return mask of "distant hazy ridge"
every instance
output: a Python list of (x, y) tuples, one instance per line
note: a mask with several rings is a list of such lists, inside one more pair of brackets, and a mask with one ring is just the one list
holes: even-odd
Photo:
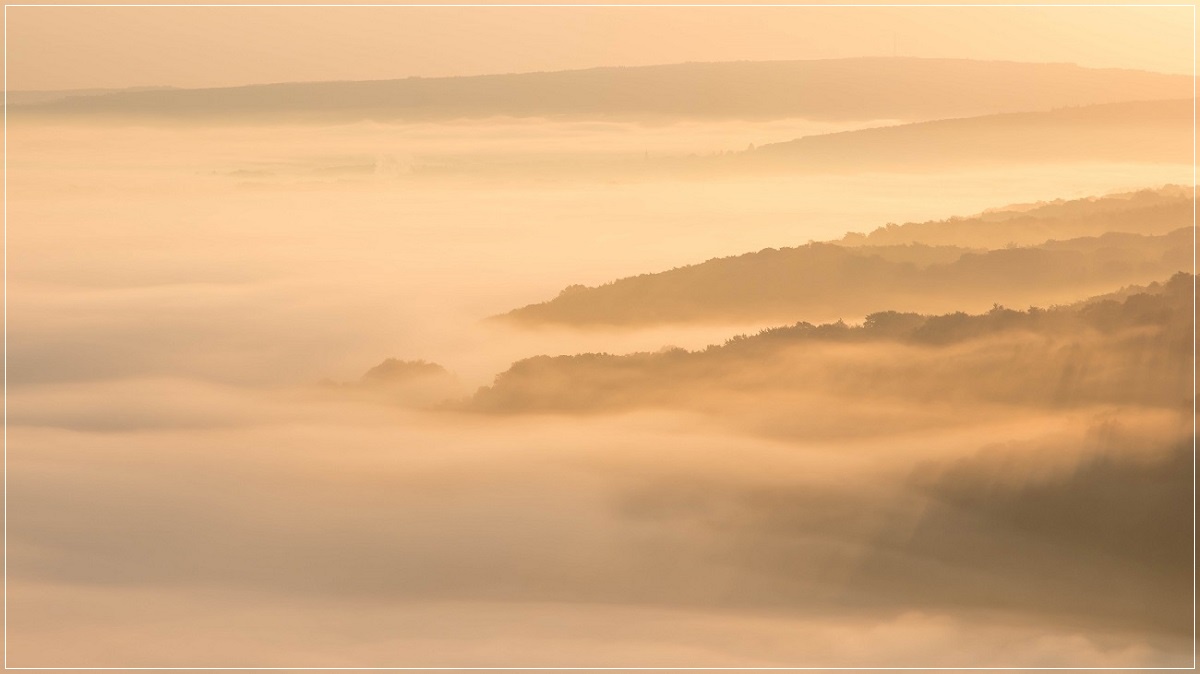
[(97, 116), (181, 119), (308, 119), (323, 120), (455, 118), (460, 117), (582, 115), (710, 117), (919, 120), (1125, 101), (1191, 97), (1191, 77), (1137, 71), (1083, 68), (1075, 65), (904, 58), (862, 58), (802, 61), (703, 63), (445, 78), (421, 78), (352, 82), (287, 83), (224, 88), (128, 91), (70, 98), (15, 107), (9, 111), (24, 116)]
[(1193, 201), (1183, 190), (1172, 189), (1051, 204), (1025, 210), (994, 212), (973, 217), (884, 227), (868, 235), (852, 234), (839, 243), (812, 243), (794, 248), (769, 249), (662, 272), (621, 279), (598, 287), (571, 286), (552, 300), (511, 311), (504, 318), (530, 324), (619, 325), (673, 322), (861, 316), (879, 310), (942, 311), (1001, 303), (1026, 306), (1047, 295), (1071, 298), (1130, 283), (1143, 283), (1191, 268)]

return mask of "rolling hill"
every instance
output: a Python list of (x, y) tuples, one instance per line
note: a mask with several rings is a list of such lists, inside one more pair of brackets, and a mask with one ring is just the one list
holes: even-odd
[(1190, 164), (1192, 160), (1193, 100), (1183, 99), (1124, 102), (1062, 108), (1046, 111), (1008, 113), (939, 120), (818, 135), (767, 145), (723, 159), (741, 168), (841, 171), (852, 170), (905, 171), (968, 166), (993, 166), (1006, 163), (1068, 163), (1077, 161)]
[(461, 77), (270, 84), (222, 88), (127, 91), (66, 98), (10, 108), (15, 118), (131, 118), (144, 120), (329, 121), (478, 118), (486, 117), (605, 116), (689, 118), (789, 118), (911, 121), (1136, 100), (1191, 98), (1192, 78), (1131, 70), (1091, 69), (1073, 65), (914, 58), (857, 58), (797, 61), (697, 63)]
[[(982, 308), (997, 303), (1017, 306), (1062, 302), (1114, 286), (1142, 283), (1192, 267), (1192, 198), (1176, 190), (1159, 191), (1044, 205), (1039, 208), (885, 228), (869, 236), (851, 235), (855, 245), (813, 243), (793, 248), (769, 249), (666, 271), (621, 279), (597, 287), (571, 286), (549, 301), (519, 308), (499, 318), (525, 325), (622, 326), (685, 322), (730, 322), (855, 317), (886, 309), (927, 312)], [(943, 245), (929, 246), (911, 241), (927, 239)], [(875, 238), (888, 245), (860, 245)]]
[(788, 418), (801, 409), (791, 397), (799, 394), (844, 395), (857, 406), (865, 399), (959, 402), (967, 399), (1008, 404), (1048, 405), (1098, 403), (1132, 403), (1179, 408), (1190, 405), (1191, 373), (1182, 366), (1192, 353), (1193, 275), (1180, 273), (1145, 288), (1047, 309), (1012, 310), (999, 306), (974, 316), (960, 311), (938, 315), (891, 311), (874, 312), (859, 325), (800, 323), (735, 338), (699, 351), (676, 349), (621, 355), (594, 353), (569, 356), (541, 356), (518, 361), (465, 404), (470, 409), (497, 413), (580, 412), (633, 408), (642, 405), (703, 408), (710, 398), (732, 404), (721, 392), (742, 394), (734, 398), (759, 413), (773, 409), (775, 417)]

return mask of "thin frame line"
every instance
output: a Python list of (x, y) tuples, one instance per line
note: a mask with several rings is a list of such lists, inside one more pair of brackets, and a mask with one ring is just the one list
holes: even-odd
[(1025, 8), (1060, 8), (1079, 7), (1086, 8), (1107, 7), (1122, 8), (1143, 7), (1147, 8), (1188, 7), (1195, 9), (1195, 5), (1172, 3), (1147, 4), (1141, 3), (1119, 4), (1102, 3), (1090, 4), (968, 4), (964, 3), (948, 4), (835, 4), (831, 3), (811, 4), (749, 3), (685, 3), (603, 4), (598, 3), (580, 4), (546, 3), (502, 4), (469, 3), (447, 4), (421, 3), (341, 3), (335, 4), (317, 3), (214, 3), (156, 4), (102, 4), (10, 3), (4, 7), (85, 8), (106, 8), (115, 7), (138, 8), (218, 7), (251, 8), (278, 7), (398, 7), (449, 8), (539, 8), (548, 7), (571, 8), (667, 8), (684, 7), (765, 8), (770, 7), (793, 8), (889, 8), (893, 7), (952, 8), (998, 8), (1002, 7)]
[(1197, 642), (1196, 638), (1197, 622), (1197, 577), (1196, 529), (1197, 519), (1196, 509), (1197, 501), (1197, 432), (1196, 422), (1197, 404), (1196, 395), (1197, 373), (1196, 363), (1197, 357), (1196, 339), (1197, 335), (1196, 314), (1197, 282), (1197, 258), (1196, 253), (1197, 231), (1197, 210), (1196, 206), (1197, 186), (1197, 139), (1196, 124), (1197, 90), (1196, 76), (1197, 62), (1197, 9), (1193, 4), (1193, 153), (1193, 304), (1193, 413), (1192, 417), (1193, 425), (1193, 563), (1193, 670), (1197, 665)]
[[(4, 638), (4, 667), (8, 670), (7, 655), (8, 606), (7, 601), (7, 502), (8, 498), (7, 441), (7, 124), (7, 13), (8, 7), (291, 7), (610, 7), (878, 7), (901, 6), (924, 7), (1191, 7), (1193, 11), (1193, 158), (1194, 162), (1193, 199), (1196, 193), (1196, 64), (1196, 5), (1164, 4), (1106, 4), (1072, 5), (1066, 4), (1044, 5), (1028, 4), (982, 5), (955, 4), (887, 5), (870, 4), (858, 5), (810, 4), (803, 5), (759, 4), (728, 5), (724, 4), (588, 4), (584, 5), (540, 4), (489, 5), (481, 4), (244, 4), (210, 4), (175, 5), (147, 4), (80, 5), (76, 4), (4, 4), (5, 67), (4, 72), (4, 171), (4, 448)], [(1190, 669), (1196, 668), (1196, 561), (1195, 538), (1196, 468), (1195, 442), (1196, 380), (1195, 312), (1194, 308), (1193, 343), (1193, 424), (1194, 428), (1193, 475), (1193, 665)], [(151, 669), (190, 670), (199, 669), (235, 669), (258, 670), (299, 669), (308, 671), (334, 669), (363, 670), (405, 670), (418, 669), (441, 670), (499, 670), (522, 669), (540, 670), (564, 668), (461, 668), (447, 667), (425, 668), (393, 667), (381, 668), (287, 668), (281, 667), (253, 668), (36, 668), (13, 668), (31, 670), (54, 669), (80, 670)], [(788, 670), (829, 669), (833, 670), (920, 669), (940, 670), (945, 669), (985, 670), (1026, 668), (906, 668), (902, 667), (872, 668), (830, 667), (826, 668), (785, 667), (781, 668), (734, 668), (757, 670)], [(1196, 205), (1193, 201), (1193, 295), (1196, 296), (1196, 272), (1195, 233)], [(721, 670), (732, 668), (590, 668), (572, 667), (577, 670), (676, 669)], [(1125, 670), (1130, 668), (1071, 668), (1033, 668), (1074, 670), (1078, 669)], [(1189, 669), (1188, 668), (1137, 668), (1160, 670)]]
[(8, 372), (7, 329), (7, 187), (8, 176), (7, 165), (7, 106), (8, 90), (7, 79), (9, 59), (7, 57), (7, 17), (8, 5), (4, 9), (4, 24), (3, 28), (4, 46), (4, 73), (3, 166), (4, 171), (3, 186), (3, 325), (4, 332), (3, 341), (3, 445), (3, 486), (4, 490), (3, 501), (3, 548), (3, 632), (4, 642), (3, 662), (4, 668), (8, 669), (7, 651), (8, 639), (8, 599), (7, 595), (8, 545), (7, 540), (8, 528), (8, 496), (7, 429), (7, 376)]

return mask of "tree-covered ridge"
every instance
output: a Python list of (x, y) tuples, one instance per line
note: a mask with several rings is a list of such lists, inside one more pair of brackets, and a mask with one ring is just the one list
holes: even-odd
[(869, 314), (861, 324), (849, 325), (842, 321), (817, 325), (804, 321), (790, 326), (766, 329), (752, 336), (740, 335), (729, 339), (722, 348), (738, 347), (748, 344), (751, 349), (778, 340), (797, 340), (812, 339), (854, 342), (859, 341), (890, 340), (919, 345), (945, 345), (1017, 331), (1050, 336), (1090, 331), (1106, 334), (1133, 328), (1178, 328), (1187, 317), (1186, 304), (1191, 297), (1193, 275), (1181, 272), (1162, 283), (1155, 282), (1128, 294), (1123, 291), (1082, 301), (1071, 305), (1015, 310), (997, 304), (987, 313), (971, 314), (962, 311), (938, 315), (926, 315), (910, 312), (885, 311)]
[(1002, 404), (1070, 405), (1086, 403), (1124, 403), (1175, 408), (1191, 403), (1191, 374), (1185, 366), (1193, 351), (1193, 275), (1181, 273), (1137, 292), (1061, 306), (1020, 311), (998, 306), (980, 315), (961, 312), (933, 315), (891, 311), (872, 313), (861, 324), (804, 322), (733, 338), (698, 352), (671, 348), (655, 353), (620, 355), (597, 353), (554, 357), (542, 356), (519, 361), (476, 394), (468, 406), (480, 410), (506, 412), (548, 411), (579, 412), (653, 405), (690, 407), (702, 403), (714, 391), (753, 393), (756, 407), (771, 408), (776, 398), (808, 391), (860, 400), (883, 397), (927, 401), (970, 399)]
[[(628, 325), (679, 322), (708, 322), (855, 317), (886, 309), (929, 312), (982, 308), (994, 302), (1019, 306), (1069, 300), (1111, 287), (1145, 282), (1191, 268), (1191, 208), (1151, 206), (1154, 217), (1140, 211), (1127, 211), (1127, 229), (1156, 231), (1173, 224), (1179, 228), (1162, 235), (1109, 233), (1029, 246), (976, 251), (971, 250), (890, 245), (876, 254), (871, 246), (851, 247), (815, 242), (795, 248), (769, 249), (661, 272), (620, 279), (598, 287), (570, 286), (550, 301), (516, 309), (503, 317), (523, 324), (554, 323), (578, 325)], [(1113, 225), (1108, 219), (1094, 226)]]

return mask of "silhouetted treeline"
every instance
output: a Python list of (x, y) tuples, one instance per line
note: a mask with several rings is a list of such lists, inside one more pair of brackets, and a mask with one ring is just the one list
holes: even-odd
[(1056, 406), (1096, 403), (1119, 403), (1180, 408), (1190, 404), (1193, 304), (1191, 275), (1182, 273), (1121, 300), (1100, 299), (1064, 307), (1018, 311), (998, 306), (984, 314), (953, 313), (933, 316), (891, 311), (870, 314), (861, 325), (800, 323), (733, 339), (696, 353), (678, 349), (626, 355), (594, 354), (533, 358), (516, 363), (470, 401), (474, 409), (509, 412), (619, 409), (646, 406), (694, 406), (708, 398), (734, 400), (728, 393), (753, 393), (756, 406), (772, 407), (772, 396), (806, 391), (861, 400), (892, 397), (909, 403), (927, 401), (967, 401)]
[[(977, 252), (942, 248), (890, 246), (877, 252), (870, 246), (851, 247), (816, 242), (795, 248), (771, 249), (656, 273), (625, 278), (598, 287), (570, 286), (552, 300), (514, 310), (502, 318), (528, 324), (627, 325), (693, 321), (708, 322), (859, 316), (889, 308), (912, 311), (946, 311), (958, 308), (979, 309), (994, 302), (1022, 306), (1063, 301), (1115, 286), (1145, 282), (1191, 268), (1192, 237), (1190, 199), (1186, 210), (1177, 205), (1125, 212), (1129, 229), (1158, 229), (1173, 221), (1180, 228), (1162, 236), (1116, 233), (1044, 243), (1034, 247), (1016, 247)], [(987, 224), (991, 228), (1003, 231), (1006, 221)], [(1111, 226), (1115, 221), (1106, 218), (1099, 226)], [(975, 225), (953, 223), (966, 229)]]
[(1127, 70), (1081, 68), (1075, 65), (904, 58), (858, 58), (802, 61), (700, 63), (481, 76), (349, 82), (292, 83), (189, 90), (127, 91), (11, 108), (14, 117), (103, 117), (154, 119), (312, 120), (415, 119), (508, 116), (590, 115), (691, 117), (919, 120), (1122, 101), (1191, 97), (1192, 85), (1188, 77)]
[(410, 361), (389, 358), (367, 371), (361, 379), (361, 383), (367, 385), (385, 385), (404, 382), (425, 377), (441, 377), (449, 374), (441, 365), (422, 360)]
[(404, 360), (389, 358), (365, 372), (357, 382), (337, 382), (325, 379), (320, 385), (328, 391), (395, 404), (415, 406), (424, 406), (463, 394), (457, 378), (439, 364), (421, 360)]

